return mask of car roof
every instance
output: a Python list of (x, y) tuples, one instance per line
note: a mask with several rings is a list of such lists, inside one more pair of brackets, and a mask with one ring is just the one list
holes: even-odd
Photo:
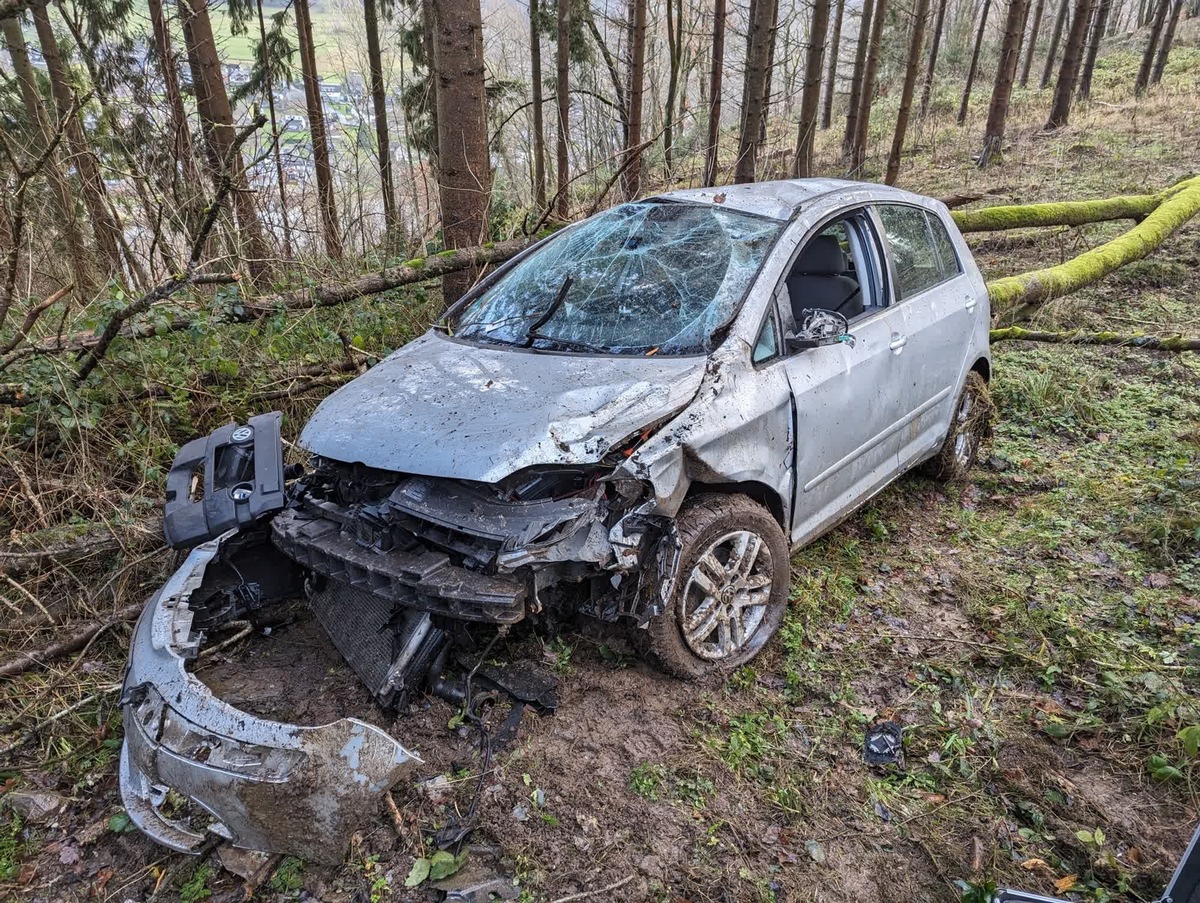
[(856, 192), (856, 201), (873, 200), (913, 200), (920, 197), (909, 192), (876, 183), (827, 178), (813, 178), (769, 181), (704, 188), (672, 191), (655, 196), (656, 199), (721, 205), (725, 208), (786, 221), (797, 215), (803, 206), (818, 198), (837, 192)]

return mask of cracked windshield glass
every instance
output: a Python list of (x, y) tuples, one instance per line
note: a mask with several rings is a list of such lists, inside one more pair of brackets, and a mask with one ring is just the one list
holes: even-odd
[(689, 354), (709, 350), (716, 331), (731, 320), (783, 223), (697, 204), (642, 202), (624, 205), (592, 219), (554, 239), (509, 272), (448, 322), (448, 331), (458, 338), (539, 349), (624, 354)]

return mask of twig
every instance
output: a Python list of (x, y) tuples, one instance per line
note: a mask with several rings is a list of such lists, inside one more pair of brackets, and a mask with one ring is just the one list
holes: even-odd
[(559, 898), (551, 903), (568, 903), (605, 893), (614, 891), (633, 881), (636, 875), (629, 875), (624, 878), (605, 887), (593, 890), (585, 891)]
[(31, 308), (14, 335), (4, 346), (0, 347), (0, 355), (5, 355), (14, 350), (22, 341), (26, 339), (30, 330), (45, 311), (64, 297), (75, 287), (73, 282), (68, 284)]
[(46, 665), (56, 660), (86, 647), (96, 634), (120, 623), (136, 620), (144, 607), (144, 602), (140, 601), (126, 606), (105, 619), (88, 622), (67, 636), (39, 650), (32, 652), (19, 652), (16, 657), (0, 663), (0, 677), (5, 679), (17, 676), (37, 667)]
[(68, 715), (104, 697), (121, 689), (121, 684), (115, 684), (101, 689), (89, 695), (67, 707), (36, 723), (17, 739), (0, 749), (0, 758), (4, 758), (35, 738), (42, 731)]
[(8, 575), (3, 573), (3, 579), (12, 587), (34, 604), (34, 605), (45, 617), (51, 623), (55, 623), (55, 619), (35, 595)]

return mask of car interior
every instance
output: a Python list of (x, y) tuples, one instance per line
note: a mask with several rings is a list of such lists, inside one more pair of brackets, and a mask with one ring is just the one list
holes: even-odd
[(814, 308), (835, 311), (850, 321), (877, 308), (870, 278), (861, 279), (859, 274), (870, 273), (860, 233), (850, 217), (831, 223), (805, 245), (785, 280), (794, 322), (800, 322), (802, 310)]

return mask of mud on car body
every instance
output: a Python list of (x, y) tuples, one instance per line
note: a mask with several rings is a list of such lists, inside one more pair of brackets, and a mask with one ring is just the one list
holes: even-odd
[(826, 531), (902, 473), (920, 464), (930, 475), (954, 479), (971, 466), (988, 425), (988, 302), (983, 280), (942, 204), (891, 188), (830, 180), (804, 180), (677, 192), (621, 206), (563, 230), (498, 269), (449, 310), (441, 323), (323, 401), (299, 437), (311, 457), (301, 469), (284, 469), (277, 414), (226, 427), (181, 449), (169, 480), (165, 523), (169, 544), (193, 550), (178, 572), (150, 602), (135, 635), (126, 685), (122, 790), (132, 817), (148, 834), (177, 849), (197, 849), (205, 833), (169, 817), (171, 791), (199, 806), (206, 828), (238, 845), (326, 859), (339, 857), (356, 819), (403, 774), (415, 756), (381, 730), (353, 719), (308, 728), (255, 719), (220, 702), (188, 669), (209, 630), (234, 618), (267, 618), (274, 602), (302, 595), (342, 654), (383, 707), (399, 708), (411, 694), (446, 684), (458, 655), (510, 626), (583, 616), (626, 625), (658, 665), (684, 679), (725, 673), (756, 656), (780, 624), (789, 595), (789, 552)]

